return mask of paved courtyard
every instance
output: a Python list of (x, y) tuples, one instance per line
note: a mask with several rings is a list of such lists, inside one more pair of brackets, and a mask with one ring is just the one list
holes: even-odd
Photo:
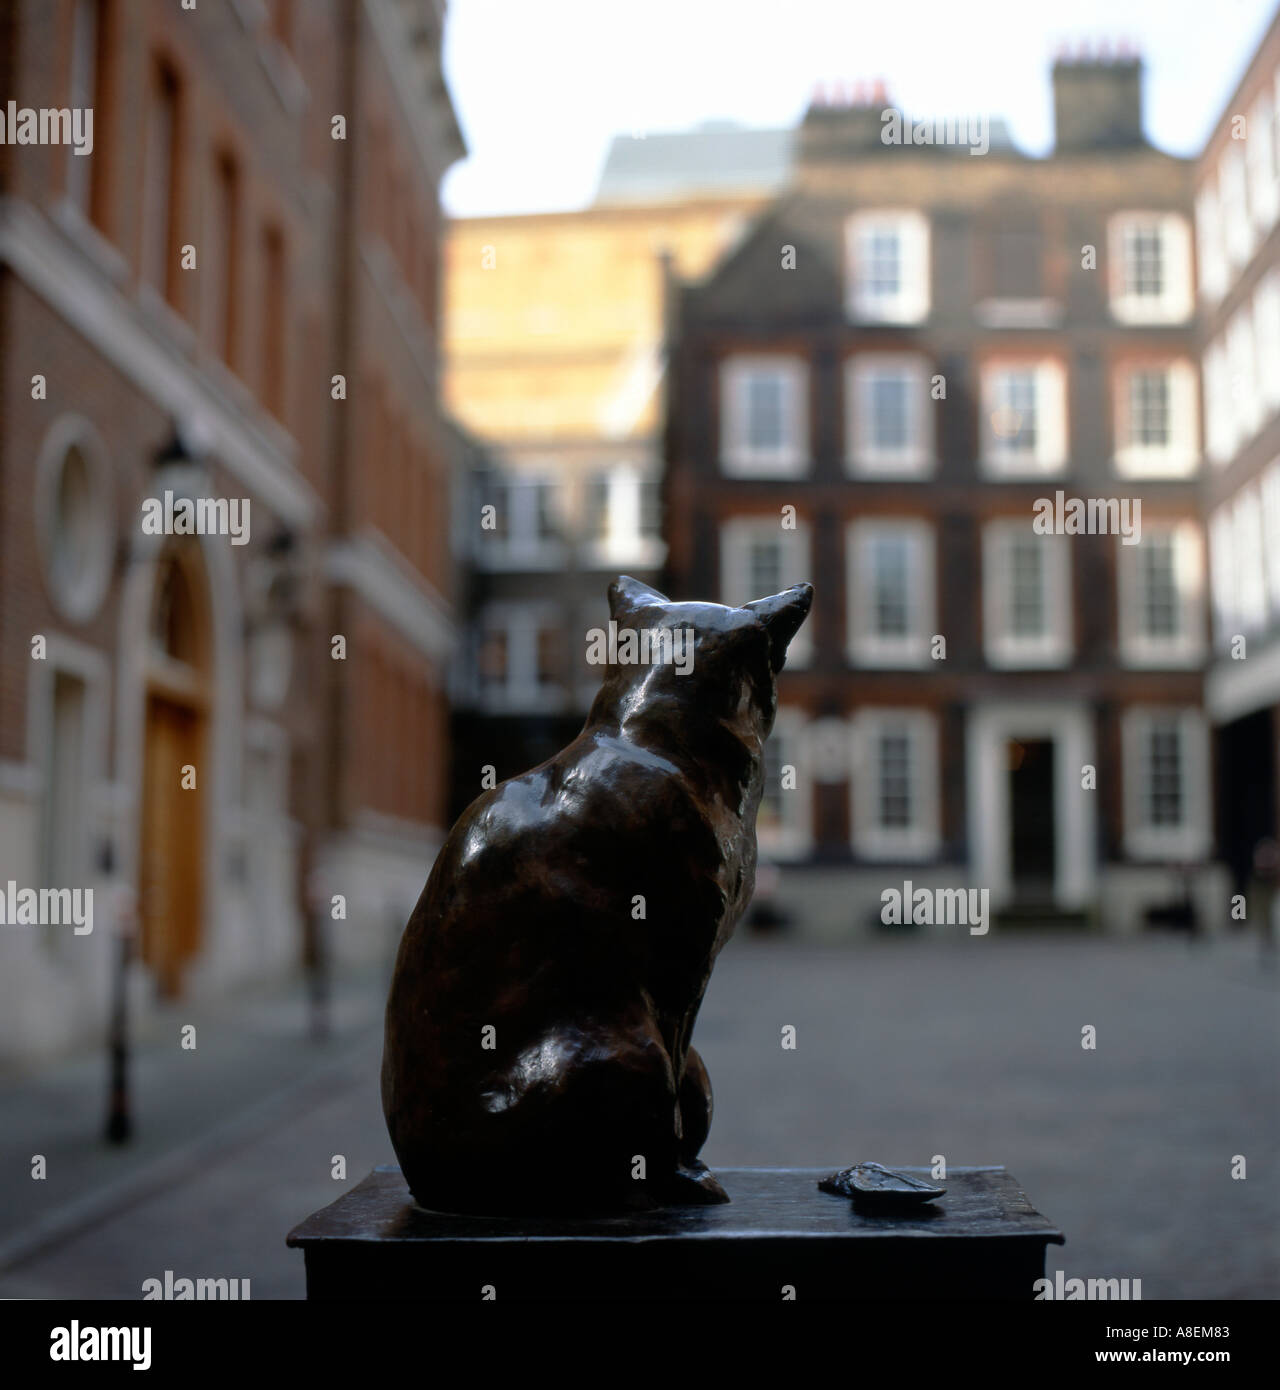
[[(716, 1118), (704, 1156), (714, 1165), (842, 1165), (864, 1158), (895, 1164), (1005, 1164), (1069, 1240), (1049, 1253), (1049, 1268), (1084, 1277), (1139, 1277), (1145, 1298), (1280, 1297), (1280, 1199), (1275, 1178), (1280, 1135), (1280, 1024), (1276, 972), (1253, 939), (1194, 944), (1170, 939), (1002, 938), (872, 941), (839, 948), (745, 938), (732, 942), (717, 967), (696, 1034), (716, 1090)], [(251, 1278), (253, 1298), (302, 1296), (302, 1257), (282, 1244), (287, 1229), (391, 1156), (377, 1096), (379, 985), (375, 980), (343, 997), (337, 1038), (320, 1051), (299, 1041), (302, 1008), (266, 998), (236, 1007), (233, 1043), (193, 1074), (171, 1048), (146, 1054), (140, 1068), (141, 1152), (104, 1156), (95, 1143), (101, 1116), (101, 1067), (84, 1061), (8, 1084), (0, 1098), (0, 1146), (5, 1174), (0, 1231), (0, 1296), (138, 1298), (143, 1279), (174, 1275)], [(32, 1152), (48, 1154), (51, 1179), (37, 1184), (28, 1177)], [(346, 1157), (346, 1180), (330, 1177), (333, 1156)], [(1084, 1027), (1096, 1028), (1096, 1049), (1081, 1048)], [(1247, 1177), (1232, 1179), (1235, 1155), (1244, 1155)], [(786, 1025), (795, 1027), (795, 1049), (781, 1046)]]

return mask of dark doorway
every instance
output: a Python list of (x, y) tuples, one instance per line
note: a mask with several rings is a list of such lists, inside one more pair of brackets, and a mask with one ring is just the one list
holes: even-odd
[(1008, 744), (1011, 832), (1011, 870), (1015, 897), (1021, 903), (1052, 902), (1055, 876), (1054, 750), (1053, 739), (1036, 740), (1010, 740)]
[(1231, 869), (1235, 892), (1247, 893), (1254, 871), (1254, 850), (1260, 840), (1276, 836), (1276, 775), (1272, 709), (1268, 707), (1223, 726), (1218, 733), (1218, 798), (1220, 843), (1223, 855)]

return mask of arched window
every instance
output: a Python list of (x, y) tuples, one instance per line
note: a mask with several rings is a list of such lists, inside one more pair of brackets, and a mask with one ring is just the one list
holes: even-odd
[(150, 624), (150, 644), (154, 655), (198, 669), (203, 669), (206, 655), (205, 642), (207, 636), (203, 606), (194, 586), (198, 581), (187, 548), (169, 550), (159, 559)]

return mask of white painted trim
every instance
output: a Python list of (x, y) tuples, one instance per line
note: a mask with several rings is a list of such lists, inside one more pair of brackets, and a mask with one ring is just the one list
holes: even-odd
[[(719, 463), (722, 474), (728, 477), (792, 478), (807, 475), (811, 468), (809, 426), (809, 367), (805, 359), (795, 354), (738, 353), (725, 358), (719, 366), (720, 415)], [(782, 385), (783, 441), (775, 448), (752, 447), (746, 436), (747, 381), (752, 374), (774, 374)]]
[[(1119, 322), (1127, 324), (1171, 324), (1187, 322), (1193, 311), (1190, 226), (1181, 214), (1162, 211), (1126, 211), (1113, 214), (1108, 223), (1109, 295), (1112, 316)], [(1158, 227), (1163, 285), (1160, 296), (1139, 295), (1126, 289), (1125, 236), (1130, 227), (1145, 225)]]
[[(98, 612), (109, 588), (116, 543), (113, 472), (107, 448), (91, 422), (80, 414), (64, 413), (55, 420), (46, 433), (36, 461), (34, 523), (42, 561), (41, 572), (45, 588), (55, 609), (68, 621), (84, 624)], [(94, 516), (88, 569), (73, 592), (67, 592), (55, 573), (54, 564), (57, 497), (66, 455), (74, 448), (81, 454), (89, 473)]]
[(325, 556), (324, 573), (331, 582), (349, 587), (421, 652), (436, 660), (447, 661), (453, 654), (457, 635), (447, 605), (426, 580), (375, 533), (369, 532), (331, 543)]
[[(933, 526), (924, 519), (874, 516), (848, 523), (845, 536), (846, 570), (846, 657), (852, 666), (886, 668), (923, 667), (929, 664), (932, 637), (936, 630), (935, 536)], [(905, 540), (908, 547), (907, 576), (910, 630), (905, 637), (886, 637), (874, 631), (872, 624), (872, 601), (875, 579), (868, 560), (875, 540), (884, 533)]]
[[(922, 322), (929, 315), (931, 304), (931, 233), (929, 219), (917, 209), (876, 208), (853, 214), (846, 220), (844, 241), (845, 301), (846, 316), (854, 321), (909, 324)], [(897, 232), (901, 280), (896, 296), (871, 296), (861, 285), (861, 240), (868, 231), (887, 226)]]
[(66, 248), (55, 227), (32, 206), (11, 196), (0, 199), (0, 260), (163, 412), (175, 418), (192, 437), (199, 438), (248, 489), (291, 525), (306, 529), (322, 508), (318, 495), (297, 470), (298, 444), (284, 429), (258, 409), (253, 420), (246, 419), (244, 406), (230, 403), (211, 377), (182, 359), (144, 311)]
[[(1125, 545), (1122, 537), (1116, 537), (1118, 655), (1123, 666), (1147, 669), (1173, 668), (1198, 669), (1205, 658), (1205, 575), (1203, 535), (1198, 521), (1165, 522), (1154, 521), (1143, 527), (1143, 541), (1137, 546)], [(1152, 636), (1142, 630), (1141, 622), (1145, 599), (1142, 575), (1143, 545), (1154, 538), (1172, 540), (1174, 580), (1178, 598), (1178, 633), (1172, 638)]]
[(1087, 907), (1095, 897), (1097, 869), (1095, 848), (1096, 792), (1082, 789), (1082, 767), (1095, 764), (1092, 714), (1084, 702), (994, 702), (975, 705), (969, 710), (966, 737), (967, 822), (970, 839), (971, 882), (990, 889), (992, 907), (997, 909), (1012, 900), (1011, 825), (1007, 748), (1009, 739), (1047, 738), (1054, 740), (1055, 903), (1066, 910)]
[[(1068, 538), (1062, 535), (1036, 535), (1030, 520), (998, 519), (988, 522), (982, 530), (982, 580), (983, 644), (986, 663), (996, 669), (1060, 668), (1070, 664), (1074, 651), (1071, 556)], [(1042, 556), (1044, 631), (1035, 638), (1016, 636), (1009, 629), (1009, 610), (1012, 598), (1008, 554), (1011, 541), (1018, 534), (1034, 540)]]
[[(985, 478), (998, 479), (1038, 478), (1062, 475), (1066, 470), (1069, 453), (1068, 404), (1068, 378), (1065, 363), (1058, 357), (1031, 358), (991, 356), (981, 362), (979, 383), (980, 409), (980, 471)], [(1005, 407), (997, 398), (997, 381), (1014, 372), (1029, 372), (1034, 380), (1036, 437), (1033, 450), (1013, 450), (1007, 441), (996, 434), (992, 418), (997, 410)]]
[[(932, 710), (863, 707), (850, 719), (851, 759), (850, 807), (853, 850), (863, 859), (890, 861), (924, 861), (936, 857), (940, 848), (940, 775), (938, 719)], [(877, 820), (879, 793), (876, 739), (890, 725), (909, 734), (913, 825), (903, 828), (881, 826)]]
[[(501, 631), (505, 634), (507, 663), (503, 681), (482, 680), (476, 672), (477, 697), (480, 707), (490, 713), (551, 713), (570, 708), (571, 693), (560, 681), (538, 681), (538, 636), (544, 630), (562, 631), (567, 647), (571, 639), (568, 616), (561, 604), (549, 599), (497, 599), (484, 604), (477, 617), (476, 632), (480, 641), (487, 632)], [(573, 651), (565, 652), (571, 671), (578, 670)]]
[(549, 511), (558, 525), (563, 525), (562, 503), (563, 477), (541, 465), (536, 471), (532, 468), (515, 472), (490, 471), (476, 490), (480, 505), (499, 505), (494, 499), (495, 494), (502, 494), (509, 511), (505, 537), (496, 531), (479, 528), (475, 531), (474, 558), (478, 569), (497, 572), (517, 570), (559, 571), (568, 565), (569, 551), (562, 535), (541, 536), (538, 527), (538, 499), (540, 492), (547, 492)]
[[(1118, 476), (1126, 478), (1185, 478), (1195, 476), (1199, 463), (1198, 385), (1194, 365), (1187, 359), (1174, 359), (1164, 363), (1127, 363), (1117, 374), (1115, 391), (1117, 432), (1113, 465)], [(1133, 438), (1133, 378), (1140, 373), (1152, 373), (1164, 372), (1167, 395), (1167, 443), (1155, 446), (1138, 443)]]
[[(1131, 706), (1122, 713), (1124, 839), (1127, 857), (1138, 861), (1197, 862), (1208, 855), (1211, 843), (1210, 816), (1209, 756), (1207, 731), (1199, 710), (1193, 707)], [(1179, 722), (1179, 752), (1183, 822), (1180, 826), (1158, 827), (1147, 824), (1143, 815), (1145, 754), (1142, 743), (1155, 715), (1175, 715)]]
[[(855, 477), (881, 477), (895, 479), (925, 478), (933, 473), (935, 465), (934, 421), (928, 360), (923, 354), (911, 352), (883, 353), (857, 353), (846, 359), (844, 370), (844, 402), (845, 464), (847, 473)], [(900, 449), (878, 449), (872, 441), (872, 413), (869, 406), (870, 386), (876, 377), (893, 374), (907, 380), (907, 444)]]
[(597, 568), (634, 566), (643, 569), (658, 569), (665, 558), (666, 546), (659, 536), (641, 535), (642, 490), (645, 486), (658, 487), (658, 479), (637, 465), (629, 462), (623, 462), (601, 470), (606, 487), (605, 532), (603, 538), (587, 539), (582, 546), (582, 562)]
[(107, 767), (111, 667), (108, 655), (97, 648), (58, 632), (46, 633), (46, 660), (30, 660), (27, 715), (27, 755), (40, 802), (37, 822), (36, 863), (45, 865), (47, 847), (43, 840), (45, 799), (50, 790), (43, 775), (51, 750), (53, 692), (57, 673), (63, 671), (81, 680), (84, 686), (84, 763), (79, 780), (80, 797), (84, 803), (81, 818), (83, 841), (75, 851), (83, 884), (95, 880), (99, 871), (93, 857), (94, 841), (101, 828)]

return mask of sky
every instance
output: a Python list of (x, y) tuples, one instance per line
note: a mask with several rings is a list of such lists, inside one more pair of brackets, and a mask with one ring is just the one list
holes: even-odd
[(473, 216), (580, 208), (590, 203), (612, 136), (687, 129), (709, 120), (732, 120), (751, 127), (783, 127), (799, 123), (816, 83), (885, 80), (889, 102), (914, 116), (982, 114), (1005, 117), (1016, 145), (1028, 154), (1046, 154), (1052, 142), (1051, 61), (1060, 46), (1126, 41), (1146, 60), (1145, 115), (1148, 138), (1171, 154), (1196, 154), (1230, 98), (1250, 56), (1277, 7), (1275, 0), (885, 0), (449, 0), (444, 68), (470, 154), (447, 174), (441, 195), (450, 216)]

